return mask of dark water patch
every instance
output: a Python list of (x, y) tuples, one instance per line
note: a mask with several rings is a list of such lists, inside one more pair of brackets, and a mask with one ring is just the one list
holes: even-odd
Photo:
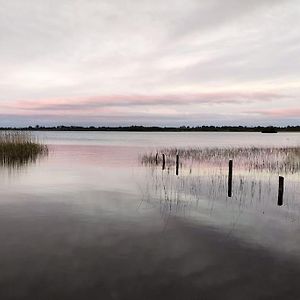
[[(41, 203), (37, 196), (22, 203), (18, 202), (15, 206), (1, 205), (0, 232), (2, 246), (0, 250), (0, 299), (181, 299), (278, 299), (284, 295), (284, 299), (297, 299), (300, 294), (298, 282), (300, 271), (299, 264), (285, 256), (280, 256), (258, 246), (250, 246), (232, 238), (226, 238), (223, 234), (208, 226), (200, 226), (172, 215), (166, 225), (161, 218), (157, 218), (155, 211), (147, 212), (140, 211), (133, 217), (133, 210), (128, 209), (122, 212), (118, 208), (118, 203), (123, 202), (134, 207), (139, 200), (134, 196), (121, 194), (92, 192), (89, 196), (88, 203), (84, 204), (80, 199), (83, 195), (76, 197), (76, 201), (69, 204), (59, 201)], [(106, 201), (107, 205), (99, 204), (100, 200)], [(19, 214), (15, 214), (17, 205)], [(90, 206), (91, 210), (87, 210), (85, 206)]]

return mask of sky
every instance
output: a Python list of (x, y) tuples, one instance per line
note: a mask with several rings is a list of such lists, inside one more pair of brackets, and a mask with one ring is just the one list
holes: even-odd
[(218, 125), (300, 125), (300, 0), (98, 0), (0, 0), (0, 126), (59, 125), (96, 125), (101, 126), (134, 125), (185, 126)]

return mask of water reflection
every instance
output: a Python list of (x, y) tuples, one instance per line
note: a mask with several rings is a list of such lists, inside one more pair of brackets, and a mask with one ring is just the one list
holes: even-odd
[(110, 136), (106, 135), (105, 145), (85, 145), (83, 140), (79, 145), (50, 145), (48, 158), (34, 164), (29, 164), (27, 169), (13, 178), (1, 177), (0, 185), (0, 299), (131, 299), (275, 299), (278, 295), (285, 299), (298, 299), (300, 294), (299, 278), (300, 274), (299, 251), (300, 246), (298, 210), (299, 174), (285, 174), (286, 182), (283, 207), (277, 207), (278, 175), (267, 171), (249, 170), (234, 164), (233, 181), (233, 198), (227, 198), (228, 161), (214, 166), (209, 162), (193, 163), (180, 159), (179, 176), (175, 175), (175, 166), (166, 162), (166, 169), (162, 171), (161, 165), (148, 167), (138, 164), (138, 154), (150, 150), (122, 143), (117, 145), (117, 135), (113, 140), (113, 145), (107, 145)]
[(11, 170), (19, 170), (19, 169), (27, 167), (36, 163), (42, 159), (48, 156), (48, 151), (45, 151), (41, 153), (25, 153), (21, 156), (13, 156), (9, 157), (0, 155), (0, 167), (5, 168)]
[[(300, 258), (299, 254), (300, 240), (296, 238), (291, 239), (292, 234), (296, 236), (300, 228), (300, 174), (295, 172), (299, 163), (297, 159), (290, 160), (291, 164), (287, 169), (283, 167), (286, 157), (291, 157), (291, 153), (278, 149), (271, 151), (267, 150), (270, 155), (270, 160), (275, 161), (274, 155), (277, 159), (276, 169), (273, 164), (261, 163), (261, 158), (268, 159), (264, 152), (249, 155), (248, 151), (236, 150), (233, 170), (232, 197), (228, 197), (228, 163), (227, 158), (233, 154), (223, 158), (214, 152), (213, 157), (208, 155), (209, 151), (205, 150), (207, 155), (197, 158), (198, 153), (193, 154), (164, 149), (167, 157), (167, 168), (162, 170), (162, 160), (157, 161), (155, 152), (142, 156), (141, 162), (147, 166), (148, 173), (145, 190), (149, 192), (148, 198), (158, 202), (162, 217), (168, 219), (170, 215), (191, 220), (207, 225), (213, 225), (227, 236), (233, 235), (248, 243), (261, 244), (277, 251), (293, 252)], [(278, 196), (278, 174), (284, 173), (285, 181), (283, 204), (282, 208), (277, 206)], [(181, 160), (179, 176), (176, 176), (176, 153), (181, 154)], [(281, 242), (285, 243), (285, 248), (272, 237), (280, 236)], [(292, 149), (292, 154), (298, 154), (299, 149)], [(228, 150), (222, 150), (223, 154)], [(243, 153), (247, 153), (244, 157)]]

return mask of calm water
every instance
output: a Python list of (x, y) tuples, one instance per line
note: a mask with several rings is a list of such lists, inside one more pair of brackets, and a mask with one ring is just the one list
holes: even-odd
[(226, 192), (226, 167), (215, 168), (210, 165), (192, 166), (181, 168), (179, 176), (175, 176), (173, 168), (162, 171), (161, 166), (149, 167), (141, 164), (140, 158), (144, 153), (162, 147), (180, 147), (285, 146), (300, 146), (300, 133), (271, 134), (249, 133), (149, 133), (87, 132), (39, 132), (34, 134), (50, 146), (49, 156), (41, 159), (36, 163), (16, 169), (0, 168), (0, 299), (196, 299), (300, 299), (300, 174), (284, 174), (286, 182), (283, 207), (277, 207), (278, 176), (282, 174), (234, 168), (233, 197), (228, 199)]

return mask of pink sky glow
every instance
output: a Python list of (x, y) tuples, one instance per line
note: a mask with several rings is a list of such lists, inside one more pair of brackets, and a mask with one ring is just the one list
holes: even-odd
[(0, 77), (0, 126), (59, 125), (160, 125), (164, 126), (197, 125), (299, 125), (300, 89), (300, 34), (298, 29), (300, 25), (300, 6), (297, 0), (281, 1), (277, 0), (229, 1), (216, 0), (158, 1), (141, 0), (137, 1), (83, 1), (75, 2), (63, 0), (51, 5), (51, 0), (44, 0), (40, 6), (33, 0), (21, 1), (0, 1)]

